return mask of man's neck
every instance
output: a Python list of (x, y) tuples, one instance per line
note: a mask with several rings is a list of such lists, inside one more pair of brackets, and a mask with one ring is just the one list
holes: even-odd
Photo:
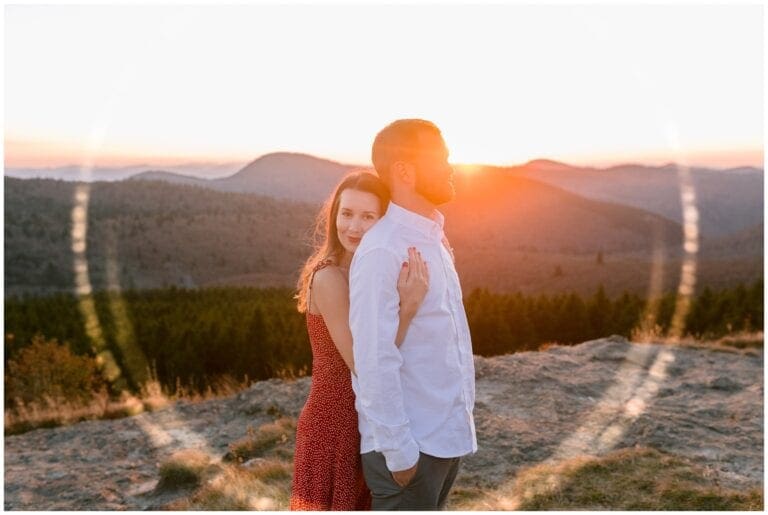
[(405, 194), (393, 194), (392, 201), (399, 206), (410, 211), (430, 219), (435, 219), (436, 205), (430, 202), (420, 195), (416, 194), (411, 195)]

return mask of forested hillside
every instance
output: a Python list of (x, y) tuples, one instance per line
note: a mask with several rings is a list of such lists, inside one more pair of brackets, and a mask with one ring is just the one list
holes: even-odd
[[(5, 178), (5, 293), (43, 293), (73, 289), (72, 215), (76, 188), (87, 188), (89, 192), (87, 207), (88, 226), (86, 252), (91, 283), (96, 290), (119, 286), (123, 288), (155, 288), (172, 285), (193, 287), (232, 282), (264, 286), (289, 284), (308, 253), (309, 230), (317, 208), (311, 205), (246, 194), (215, 192), (203, 188), (156, 182), (95, 183), (89, 186), (53, 180), (21, 180)], [(108, 267), (115, 267), (118, 277), (108, 280)]]
[[(87, 209), (86, 253), (89, 279), (93, 289), (182, 287), (189, 288), (223, 285), (266, 287), (294, 285), (300, 267), (310, 252), (310, 235), (319, 205), (280, 200), (252, 194), (220, 192), (198, 187), (155, 181), (81, 184), (50, 180), (24, 180), (5, 178), (5, 294), (39, 294), (74, 290), (72, 235), (76, 190), (85, 192), (83, 207)], [(532, 293), (575, 291), (588, 296), (601, 283), (611, 295), (628, 290), (642, 294), (648, 289), (655, 260), (664, 259), (659, 265), (664, 290), (676, 289), (681, 267), (681, 227), (676, 223), (636, 208), (587, 199), (537, 181), (501, 174), (489, 174), (483, 178), (466, 176), (456, 177), (457, 199), (441, 208), (447, 215), (446, 232), (456, 252), (458, 270), (465, 289), (481, 288)], [(762, 277), (762, 233), (755, 230), (727, 238), (723, 243), (704, 241), (698, 259), (698, 285), (722, 288)]]

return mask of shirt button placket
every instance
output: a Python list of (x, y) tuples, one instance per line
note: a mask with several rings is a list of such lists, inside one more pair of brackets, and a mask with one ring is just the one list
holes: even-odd
[(441, 263), (443, 267), (448, 291), (448, 296), (450, 308), (450, 313), (454, 329), (454, 344), (457, 348), (457, 355), (460, 365), (461, 363), (461, 346), (460, 342), (461, 334), (456, 318), (456, 313), (458, 313), (455, 288), (453, 276), (450, 267), (451, 263), (446, 263), (446, 251), (441, 241), (440, 244), (440, 253)]

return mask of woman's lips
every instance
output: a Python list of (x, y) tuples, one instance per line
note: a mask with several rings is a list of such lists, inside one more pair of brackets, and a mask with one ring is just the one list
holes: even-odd
[(362, 238), (360, 237), (358, 238), (349, 236), (347, 237), (351, 244), (359, 244)]

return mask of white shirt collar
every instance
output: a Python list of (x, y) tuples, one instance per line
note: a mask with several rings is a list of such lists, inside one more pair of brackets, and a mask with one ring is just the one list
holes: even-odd
[(445, 216), (438, 210), (434, 209), (434, 219), (428, 218), (402, 207), (391, 201), (389, 205), (385, 216), (390, 218), (399, 223), (415, 229), (427, 237), (438, 238), (442, 238)]

